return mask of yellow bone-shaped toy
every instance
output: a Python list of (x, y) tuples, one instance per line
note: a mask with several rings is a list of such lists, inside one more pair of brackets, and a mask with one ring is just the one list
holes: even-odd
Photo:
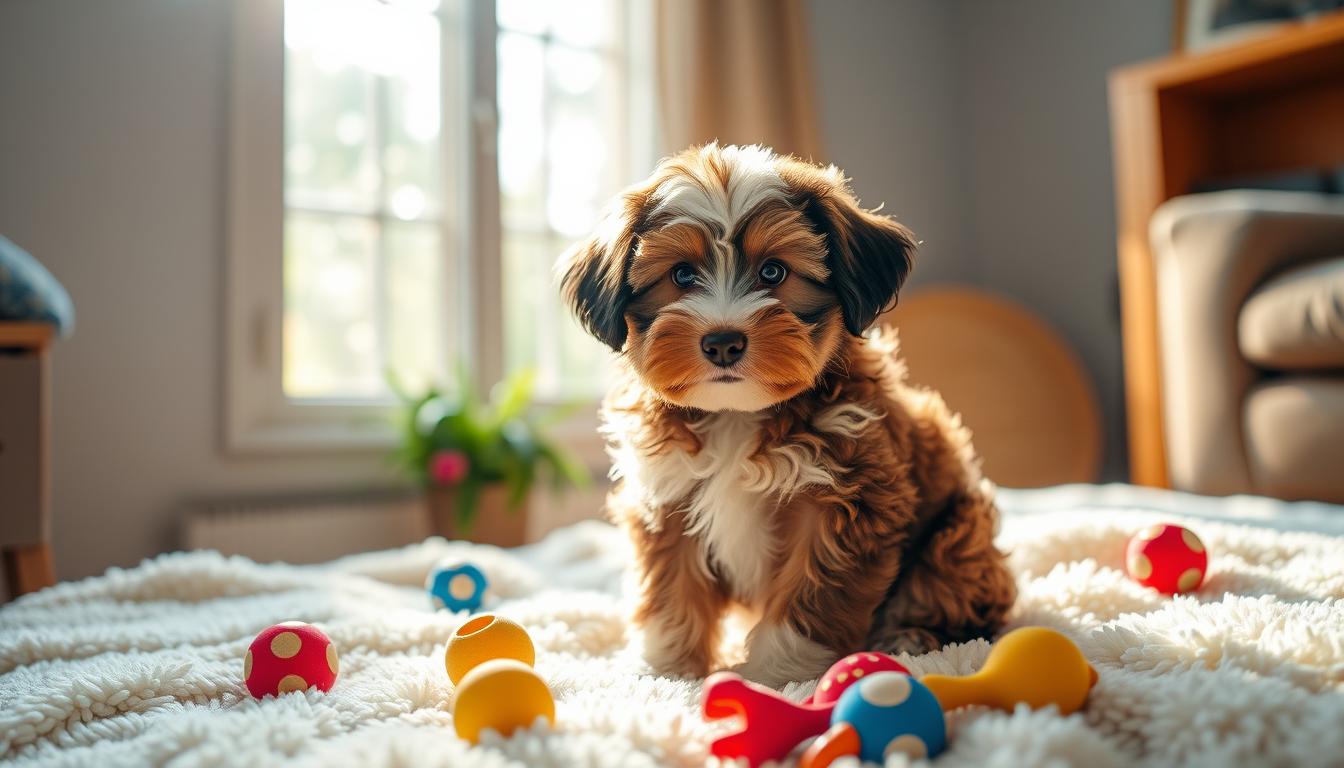
[(992, 648), (982, 668), (974, 674), (964, 677), (927, 675), (919, 679), (933, 692), (945, 711), (968, 705), (983, 705), (1011, 712), (1017, 703), (1025, 703), (1036, 710), (1054, 703), (1065, 716), (1080, 709), (1098, 676), (1074, 643), (1059, 632), (1043, 627), (1023, 627), (1004, 635)]

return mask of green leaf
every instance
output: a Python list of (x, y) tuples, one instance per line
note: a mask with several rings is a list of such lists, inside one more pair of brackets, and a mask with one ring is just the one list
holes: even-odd
[(424, 485), (428, 480), (426, 463), (433, 447), (427, 434), (421, 430), (419, 422), (426, 405), (434, 401), (439, 396), (432, 390), (423, 396), (407, 402), (407, 406), (398, 416), (398, 428), (402, 436), (401, 446), (390, 456), (390, 460), (399, 465), (414, 479)]
[(534, 463), (512, 462), (505, 474), (505, 482), (508, 490), (507, 501), (507, 507), (510, 512), (516, 512), (522, 505), (535, 480)]
[(388, 387), (397, 398), (402, 401), (407, 403), (415, 401), (416, 398), (409, 394), (409, 392), (399, 376), (393, 368), (389, 367), (384, 370), (384, 377)]
[(523, 414), (532, 399), (536, 379), (535, 369), (520, 369), (495, 387), (492, 391), (491, 401), (494, 407), (493, 426), (497, 428)]
[(469, 476), (459, 486), (457, 496), (456, 523), (459, 534), (464, 537), (470, 534), (475, 522), (479, 500), (481, 485), (480, 481), (476, 478)]
[(476, 436), (471, 429), (465, 413), (458, 411), (444, 411), (428, 432), (427, 438), (432, 450), (439, 450), (451, 448), (461, 450), (471, 458), (476, 446)]
[(555, 475), (555, 479), (558, 486), (566, 483), (580, 489), (587, 488), (591, 482), (591, 477), (587, 469), (583, 464), (555, 445), (545, 441), (540, 441), (537, 445), (539, 454), (549, 463)]

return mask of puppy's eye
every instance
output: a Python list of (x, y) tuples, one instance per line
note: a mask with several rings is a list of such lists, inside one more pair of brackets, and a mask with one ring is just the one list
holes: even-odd
[(694, 284), (697, 274), (695, 269), (690, 264), (684, 263), (680, 263), (673, 268), (671, 272), (671, 277), (674, 283), (681, 288), (689, 288)]
[(783, 282), (787, 274), (787, 270), (783, 264), (774, 260), (768, 260), (760, 268), (759, 275), (761, 282), (769, 286), (776, 286)]

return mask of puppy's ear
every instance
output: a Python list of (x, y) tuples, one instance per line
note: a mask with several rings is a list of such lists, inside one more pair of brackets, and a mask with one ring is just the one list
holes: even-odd
[(840, 301), (847, 330), (855, 336), (862, 334), (884, 310), (895, 304), (899, 290), (912, 268), (916, 242), (910, 230), (892, 219), (861, 208), (840, 171), (834, 167), (822, 168), (791, 159), (784, 162), (780, 172), (794, 201), (828, 242), (827, 266), (831, 273), (830, 282)]
[(609, 205), (595, 233), (566, 251), (557, 264), (562, 294), (585, 329), (598, 339), (619, 353), (628, 334), (623, 312), (633, 295), (626, 279), (635, 245), (650, 198), (652, 187), (640, 186), (626, 190)]

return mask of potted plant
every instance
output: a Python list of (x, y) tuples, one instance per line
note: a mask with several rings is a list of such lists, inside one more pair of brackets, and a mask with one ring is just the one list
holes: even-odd
[(401, 413), (401, 444), (393, 458), (425, 489), (431, 529), (437, 535), (505, 546), (516, 546), (525, 543), (529, 494), (538, 480), (547, 479), (557, 488), (586, 485), (589, 480), (586, 468), (545, 436), (546, 429), (568, 413), (568, 408), (540, 409), (533, 406), (534, 372), (524, 369), (494, 387), (488, 400), (479, 396), (464, 371), (459, 371), (457, 386), (448, 392), (435, 387), (418, 396), (410, 396), (396, 388), (405, 405)]

